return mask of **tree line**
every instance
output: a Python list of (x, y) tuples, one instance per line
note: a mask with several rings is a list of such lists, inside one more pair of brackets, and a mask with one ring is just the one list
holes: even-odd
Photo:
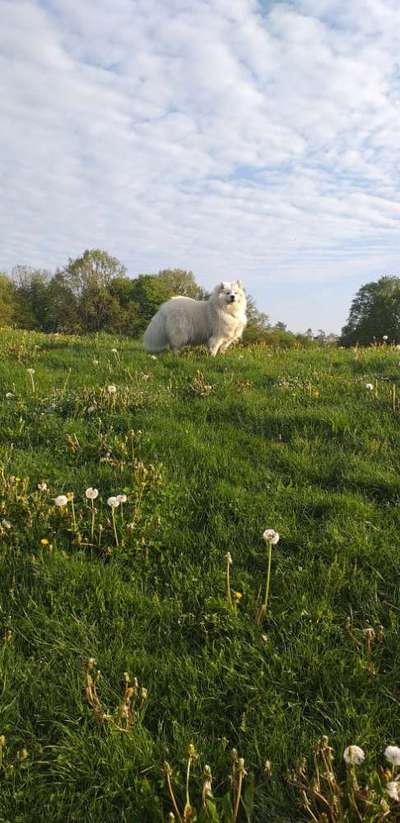
[[(99, 249), (86, 250), (79, 258), (69, 260), (65, 267), (52, 272), (21, 265), (14, 268), (10, 276), (0, 273), (0, 327), (11, 325), (21, 328), (51, 332), (82, 334), (102, 331), (136, 337), (140, 336), (161, 304), (174, 295), (188, 296), (198, 300), (207, 298), (207, 293), (196, 281), (192, 272), (179, 269), (164, 269), (155, 274), (141, 274), (134, 278), (128, 276), (126, 267), (116, 258)], [(253, 342), (273, 331), (276, 337), (295, 341), (297, 337), (289, 333), (282, 322), (271, 327), (268, 316), (258, 310), (252, 298), (248, 295), (248, 317), (247, 342)]]
[[(102, 331), (136, 337), (140, 336), (161, 304), (175, 294), (204, 300), (208, 295), (197, 283), (192, 272), (180, 269), (164, 269), (155, 274), (139, 274), (135, 279), (128, 276), (126, 267), (116, 258), (99, 249), (85, 250), (80, 257), (69, 259), (65, 267), (52, 272), (23, 265), (15, 267), (10, 276), (0, 273), (0, 327), (9, 326), (42, 331), (81, 334)], [(396, 344), (400, 344), (400, 277), (383, 275), (378, 281), (365, 284), (358, 291), (352, 303), (347, 321), (337, 341), (343, 345), (366, 345), (384, 340)], [(288, 346), (298, 343), (323, 342), (334, 342), (334, 336), (328, 336), (321, 330), (314, 336), (310, 328), (303, 334), (294, 334), (288, 331), (284, 323), (271, 324), (267, 315), (258, 310), (252, 298), (248, 294), (248, 322), (244, 342), (250, 343), (265, 339)]]

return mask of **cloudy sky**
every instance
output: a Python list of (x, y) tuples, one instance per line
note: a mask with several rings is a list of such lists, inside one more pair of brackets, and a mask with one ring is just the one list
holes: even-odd
[(19, 262), (53, 269), (88, 248), (101, 247), (119, 258), (133, 276), (167, 267), (190, 268), (203, 286), (240, 276), (262, 310), (296, 330), (310, 327), (337, 331), (346, 319), (351, 299), (361, 283), (384, 274), (400, 274), (400, 3), (396, 0), (295, 0), (286, 3), (262, 0), (0, 0), (0, 167), (2, 186), (0, 213), (0, 269), (8, 271)]

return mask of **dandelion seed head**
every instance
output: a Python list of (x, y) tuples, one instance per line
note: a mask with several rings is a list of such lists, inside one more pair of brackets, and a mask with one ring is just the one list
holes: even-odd
[(111, 395), (115, 394), (117, 390), (116, 386), (113, 384), (107, 386), (107, 392)]
[(66, 495), (62, 494), (57, 496), (54, 501), (56, 506), (60, 508), (65, 507), (68, 503), (68, 498)]
[(263, 537), (264, 541), (273, 545), (275, 545), (279, 542), (280, 538), (280, 537), (279, 533), (272, 529), (266, 529), (263, 533)]
[(349, 745), (344, 751), (343, 757), (347, 765), (358, 765), (362, 764), (365, 758), (365, 754), (364, 750), (360, 747), (355, 745)]
[(386, 789), (388, 794), (391, 799), (396, 801), (400, 801), (400, 785), (398, 781), (391, 781), (387, 783)]
[(35, 374), (35, 369), (33, 368), (28, 368), (27, 371), (27, 373), (31, 375)]
[(2, 519), (1, 524), (2, 527), (8, 530), (10, 530), (12, 527), (11, 523), (6, 519)]
[(99, 493), (98, 489), (92, 487), (88, 487), (85, 492), (85, 495), (88, 500), (94, 500), (98, 497)]
[(366, 383), (365, 386), (366, 389), (370, 391), (372, 391), (374, 389), (374, 385), (371, 383)]
[(47, 482), (43, 481), (37, 484), (39, 485), (37, 486), (39, 491), (44, 491), (48, 490)]
[(116, 496), (112, 496), (107, 499), (107, 503), (112, 509), (117, 508), (120, 504), (120, 502)]
[(120, 494), (116, 496), (116, 498), (119, 504), (123, 504), (123, 503), (127, 502), (127, 495), (125, 494)]
[(390, 745), (386, 747), (384, 754), (387, 760), (393, 765), (400, 765), (400, 747), (394, 745)]

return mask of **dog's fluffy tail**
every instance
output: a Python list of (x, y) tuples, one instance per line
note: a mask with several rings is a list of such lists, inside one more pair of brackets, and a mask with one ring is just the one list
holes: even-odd
[(152, 318), (144, 334), (144, 348), (150, 353), (155, 353), (163, 351), (168, 345), (168, 341), (165, 324), (165, 318), (162, 312), (158, 311), (156, 315)]

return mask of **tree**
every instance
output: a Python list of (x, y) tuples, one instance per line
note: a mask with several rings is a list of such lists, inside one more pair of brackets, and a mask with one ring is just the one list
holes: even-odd
[(30, 329), (43, 329), (47, 313), (47, 290), (51, 275), (47, 270), (37, 269), (23, 265), (19, 265), (14, 268), (12, 272), (12, 277), (15, 284), (16, 312), (17, 323), (20, 327)]
[(243, 341), (246, 343), (253, 343), (259, 340), (265, 339), (266, 332), (270, 329), (270, 324), (268, 316), (264, 313), (259, 311), (256, 306), (255, 301), (252, 296), (247, 294), (247, 325), (243, 337)]
[(365, 284), (358, 291), (352, 303), (347, 324), (342, 328), (341, 342), (345, 345), (353, 345), (358, 343), (366, 346), (376, 340), (381, 340), (386, 335), (391, 342), (400, 343), (400, 278), (393, 276), (383, 276), (378, 281)]
[(108, 287), (112, 279), (118, 277), (124, 277), (126, 273), (126, 268), (117, 258), (113, 257), (106, 252), (98, 249), (93, 249), (84, 251), (82, 256), (74, 260), (70, 258), (64, 272), (66, 281), (76, 295), (80, 295), (84, 289), (96, 286), (100, 288)]
[(171, 296), (176, 295), (186, 296), (195, 299), (205, 299), (206, 293), (196, 282), (192, 272), (180, 269), (165, 269), (159, 271), (156, 276), (161, 284), (164, 286)]
[(70, 287), (62, 271), (57, 271), (48, 284), (47, 288), (46, 299), (47, 307), (45, 315), (42, 319), (42, 327), (44, 331), (51, 332), (78, 333), (82, 331), (82, 327), (79, 316), (79, 304), (78, 299)]
[(0, 328), (11, 324), (15, 316), (15, 293), (13, 284), (5, 274), (0, 273)]

